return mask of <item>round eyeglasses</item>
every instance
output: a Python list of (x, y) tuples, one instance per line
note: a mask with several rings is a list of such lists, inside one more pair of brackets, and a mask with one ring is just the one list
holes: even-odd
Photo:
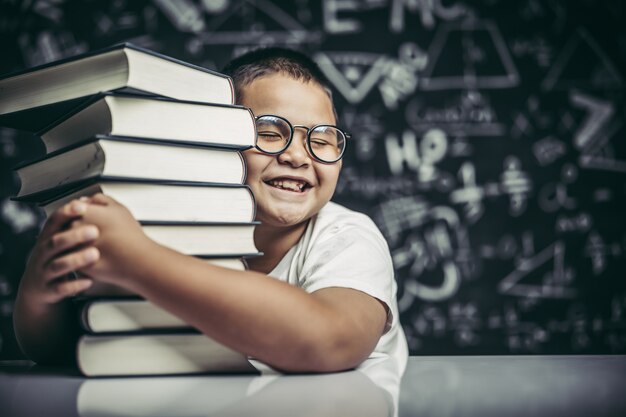
[(330, 164), (339, 161), (343, 156), (346, 146), (346, 140), (351, 136), (337, 127), (332, 125), (317, 125), (310, 128), (300, 125), (293, 125), (286, 119), (282, 117), (274, 115), (262, 115), (256, 117), (257, 136), (256, 141), (256, 148), (262, 152), (267, 154), (276, 155), (285, 151), (292, 142), (295, 129), (302, 128), (307, 130), (306, 141), (306, 148), (310, 155), (316, 160), (323, 163)]

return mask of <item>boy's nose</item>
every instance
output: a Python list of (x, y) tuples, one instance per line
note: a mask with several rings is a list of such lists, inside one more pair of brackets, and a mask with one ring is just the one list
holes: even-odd
[(306, 148), (307, 129), (303, 127), (295, 127), (292, 141), (287, 149), (282, 153), (278, 157), (281, 162), (290, 164), (295, 167), (299, 167), (305, 165), (309, 165), (311, 162), (311, 158)]

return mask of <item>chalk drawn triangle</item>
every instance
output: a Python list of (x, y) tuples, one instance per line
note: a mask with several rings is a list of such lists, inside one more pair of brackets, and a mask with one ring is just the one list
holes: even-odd
[(423, 90), (477, 89), (498, 89), (515, 87), (519, 82), (519, 76), (505, 42), (499, 30), (492, 22), (473, 22), (446, 24), (441, 26), (437, 32), (428, 52), (429, 62), (423, 72), (420, 85)]
[(233, 3), (228, 9), (209, 21), (206, 30), (199, 37), (204, 44), (262, 44), (273, 43), (296, 44), (315, 42), (321, 40), (321, 32), (309, 30), (295, 18), (275, 3), (267, 0), (240, 0)]
[(344, 97), (350, 104), (356, 104), (361, 102), (377, 84), (385, 72), (387, 58), (383, 55), (367, 53), (356, 53), (352, 52), (348, 54), (334, 53), (326, 52), (328, 53), (318, 53), (313, 57), (328, 79)]
[(550, 298), (560, 299), (576, 297), (577, 292), (573, 289), (569, 288), (562, 284), (547, 283), (545, 282), (537, 284), (527, 282), (536, 279), (536, 271), (541, 267), (553, 260), (554, 266), (552, 273), (560, 277), (567, 273), (563, 269), (563, 260), (565, 251), (565, 247), (562, 242), (558, 241), (533, 256), (522, 260), (513, 272), (509, 274), (499, 283), (498, 290), (501, 294), (525, 297)]
[(612, 138), (623, 138), (626, 134), (623, 128), (624, 126), (620, 120), (617, 120), (609, 126), (607, 132), (601, 136), (602, 142), (598, 144), (591, 154), (583, 152), (579, 157), (579, 164), (581, 168), (613, 172), (618, 173), (626, 174), (626, 161), (623, 142), (620, 149), (610, 142)]
[(541, 84), (543, 90), (567, 90), (573, 87), (600, 90), (610, 90), (623, 87), (623, 80), (618, 71), (600, 46), (585, 29), (579, 28), (567, 42), (557, 57), (552, 67)]

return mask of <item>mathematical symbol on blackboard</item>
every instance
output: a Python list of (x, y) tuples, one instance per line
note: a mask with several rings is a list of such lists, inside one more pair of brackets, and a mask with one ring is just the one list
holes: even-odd
[(392, 174), (397, 175), (403, 173), (405, 163), (410, 170), (417, 171), (420, 182), (427, 183), (431, 182), (438, 178), (438, 171), (436, 164), (444, 158), (447, 152), (448, 146), (448, 142), (446, 134), (440, 129), (430, 129), (424, 133), (418, 148), (418, 144), (416, 135), (412, 130), (407, 130), (403, 133), (401, 141), (394, 133), (389, 133), (385, 139), (385, 147), (390, 170)]
[(484, 194), (483, 187), (476, 186), (475, 171), (474, 165), (470, 162), (465, 162), (460, 168), (458, 173), (459, 181), (463, 186), (451, 192), (449, 197), (451, 202), (455, 204), (462, 204), (465, 217), (470, 223), (474, 223), (481, 218), (484, 212), (484, 206), (482, 202)]
[[(573, 270), (566, 268), (564, 263), (565, 251), (565, 245), (562, 241), (557, 241), (532, 257), (523, 259), (518, 264), (515, 270), (506, 276), (498, 285), (498, 289), (501, 294), (525, 297), (553, 298), (562, 299), (575, 298), (577, 294), (576, 290), (567, 287), (572, 281), (574, 274)], [(551, 259), (553, 262), (553, 267), (551, 271), (544, 275), (542, 284), (529, 284), (521, 283), (524, 279), (530, 276), (541, 266), (548, 263)]]
[[(441, 1), (418, 1), (392, 0), (390, 8), (390, 22), (389, 26), (391, 31), (396, 33), (400, 33), (404, 30), (405, 24), (404, 10), (405, 6), (410, 12), (418, 12), (420, 16), (419, 22), (427, 29), (432, 29), (436, 24), (435, 16), (445, 20), (455, 20), (469, 12), (468, 8), (462, 4), (453, 4), (443, 5)], [(369, 0), (369, 3), (378, 2), (386, 4), (386, 0)], [(363, 2), (368, 4), (368, 1)], [(413, 18), (410, 22), (413, 23)]]
[(568, 217), (564, 215), (559, 216), (556, 220), (556, 224), (555, 228), (557, 232), (575, 232), (573, 231), (585, 232), (591, 228), (593, 222), (591, 217), (587, 212), (583, 212), (578, 215), (573, 217)]
[(417, 87), (418, 79), (416, 72), (422, 70), (425, 66), (428, 60), (426, 53), (416, 44), (408, 42), (400, 46), (398, 59), (388, 58), (383, 76), (378, 86), (384, 105), (390, 110), (396, 110), (401, 100), (412, 95)]
[(597, 231), (590, 233), (586, 242), (584, 252), (585, 256), (591, 258), (592, 266), (592, 272), (596, 275), (600, 275), (605, 270), (607, 263), (607, 258), (609, 253), (609, 249), (604, 242), (604, 241)]
[(551, 136), (547, 136), (533, 144), (532, 149), (535, 157), (541, 166), (545, 166), (549, 165), (566, 154), (567, 149), (565, 143)]
[(517, 216), (521, 214), (525, 211), (529, 194), (532, 190), (532, 182), (528, 174), (521, 170), (521, 162), (516, 156), (508, 156), (504, 161), (504, 171), (501, 175), (501, 188), (503, 192), (509, 195), (510, 202), (509, 207), (509, 213), (513, 216)]
[(570, 210), (574, 209), (578, 206), (576, 200), (568, 195), (567, 185), (575, 181), (577, 177), (577, 168), (573, 165), (567, 164), (562, 168), (561, 182), (551, 183), (546, 184), (540, 191), (538, 195), (539, 206), (546, 212), (548, 213), (557, 211), (562, 208)]

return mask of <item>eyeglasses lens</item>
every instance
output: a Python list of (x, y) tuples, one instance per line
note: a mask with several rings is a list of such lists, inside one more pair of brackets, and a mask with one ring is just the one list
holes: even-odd
[(345, 137), (342, 131), (332, 126), (318, 126), (310, 132), (310, 149), (316, 158), (326, 162), (333, 162), (339, 159), (342, 155), (345, 144)]
[(277, 153), (283, 151), (288, 144), (291, 133), (291, 129), (288, 123), (283, 119), (273, 116), (263, 116), (257, 119), (257, 146), (262, 150), (269, 153)]

